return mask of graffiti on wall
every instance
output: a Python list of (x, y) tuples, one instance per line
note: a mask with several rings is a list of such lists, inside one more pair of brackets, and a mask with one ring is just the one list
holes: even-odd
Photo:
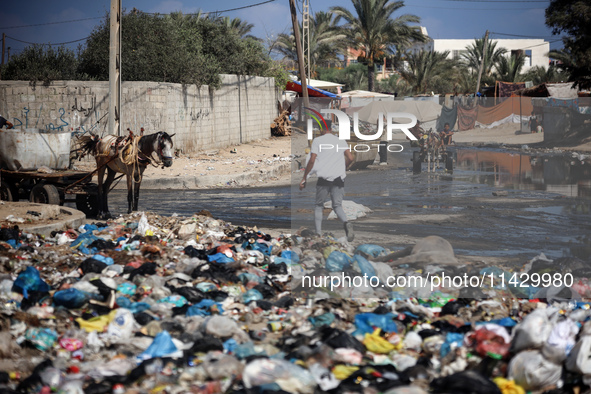
[[(32, 119), (30, 117), (31, 109), (25, 105), (21, 112), (23, 117), (14, 117), (13, 122), (15, 129), (23, 126), (26, 128), (40, 128), (49, 131), (70, 131), (81, 134), (92, 131), (98, 128), (100, 122), (104, 117), (100, 117), (100, 112), (96, 107), (96, 97), (92, 97), (90, 103), (86, 104), (74, 97), (74, 104), (67, 109), (61, 106), (57, 111), (57, 117), (43, 109), (43, 103), (41, 103), (39, 109), (32, 112), (38, 115)], [(41, 120), (50, 122), (40, 125)]]

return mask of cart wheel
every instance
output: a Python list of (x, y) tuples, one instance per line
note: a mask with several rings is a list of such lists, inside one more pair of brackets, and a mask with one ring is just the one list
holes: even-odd
[(413, 154), (413, 173), (417, 174), (420, 173), (421, 173), (421, 169), (422, 163), (421, 156), (420, 152), (416, 151), (414, 151)]
[(32, 188), (29, 198), (31, 202), (49, 204), (60, 205), (61, 201), (59, 192), (56, 186), (49, 184), (39, 183)]
[(95, 218), (98, 213), (98, 196), (95, 194), (76, 194), (76, 208), (84, 213), (88, 217)]
[(19, 197), (18, 188), (12, 184), (4, 181), (0, 183), (0, 200), (5, 201), (18, 201)]

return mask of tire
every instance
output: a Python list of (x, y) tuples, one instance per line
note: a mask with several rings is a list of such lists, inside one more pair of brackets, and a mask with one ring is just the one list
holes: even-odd
[(10, 183), (3, 181), (0, 184), (0, 200), (12, 202), (20, 200), (19, 199), (18, 189), (15, 186)]
[(98, 196), (95, 194), (76, 194), (76, 209), (84, 213), (87, 217), (92, 218), (96, 218), (98, 214), (99, 209), (98, 204)]
[(51, 184), (39, 183), (32, 188), (29, 199), (31, 202), (38, 203), (58, 205), (61, 205), (61, 200), (59, 192), (56, 186)]
[(422, 163), (421, 156), (420, 152), (416, 151), (414, 151), (413, 154), (413, 173), (416, 174), (421, 173), (421, 169)]

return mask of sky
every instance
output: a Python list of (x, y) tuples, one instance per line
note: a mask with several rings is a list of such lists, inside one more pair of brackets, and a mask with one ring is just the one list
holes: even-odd
[[(546, 0), (489, 0), (405, 0), (405, 6), (394, 15), (411, 14), (421, 17), (420, 25), (426, 27), (431, 38), (450, 39), (470, 39), (482, 37), (487, 29), (491, 38), (541, 38), (551, 42), (551, 49), (558, 49), (562, 47), (559, 37), (552, 36), (551, 29), (545, 26), (545, 9), (550, 2)], [(109, 12), (111, 0), (3, 0), (0, 32), (6, 35), (6, 47), (10, 47), (10, 54), (18, 53), (31, 43), (65, 44), (69, 48), (76, 49)], [(220, 11), (219, 15), (240, 18), (254, 24), (252, 34), (265, 40), (271, 40), (279, 34), (290, 32), (291, 24), (288, 0), (122, 0), (122, 9), (129, 11), (134, 8), (148, 13), (167, 13), (177, 11), (187, 13)], [(350, 0), (309, 0), (311, 12), (328, 11), (331, 6), (339, 5), (352, 9)], [(299, 10), (303, 0), (296, 0)], [(301, 13), (298, 18), (301, 22)]]

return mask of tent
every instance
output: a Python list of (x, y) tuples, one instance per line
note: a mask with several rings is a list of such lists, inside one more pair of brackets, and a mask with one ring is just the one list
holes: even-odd
[[(377, 124), (379, 112), (383, 114), (395, 112), (398, 113), (410, 113), (416, 116), (421, 123), (433, 122), (437, 120), (438, 116), (441, 114), (442, 106), (431, 101), (397, 101), (375, 101), (365, 106), (358, 112), (359, 120), (374, 124)], [(399, 122), (407, 122), (410, 120), (401, 118)]]
[(337, 88), (345, 86), (345, 85), (337, 83), (332, 82), (313, 79), (308, 79), (307, 82), (308, 85), (317, 89), (324, 89)]
[(374, 92), (362, 90), (351, 90), (353, 91), (348, 91), (340, 94), (341, 98), (352, 97), (362, 97), (366, 98), (367, 97), (386, 98), (390, 98), (394, 97), (393, 95)]

